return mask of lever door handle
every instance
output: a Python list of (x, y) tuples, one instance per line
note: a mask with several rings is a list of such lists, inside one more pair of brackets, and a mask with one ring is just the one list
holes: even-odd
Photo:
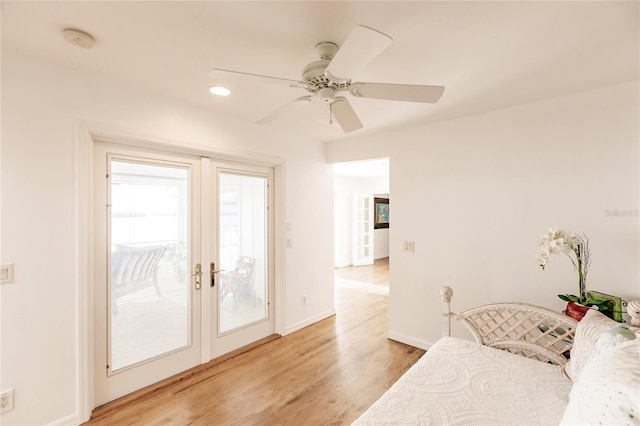
[(224, 270), (216, 270), (215, 268), (215, 264), (216, 263), (212, 262), (210, 264), (210, 270), (211, 282), (210, 286), (213, 287), (215, 286), (215, 274), (219, 273), (220, 272), (224, 272)]
[(202, 268), (200, 263), (197, 263), (195, 267), (195, 273), (194, 273), (190, 275), (195, 277), (195, 288), (196, 290), (200, 290), (201, 286)]

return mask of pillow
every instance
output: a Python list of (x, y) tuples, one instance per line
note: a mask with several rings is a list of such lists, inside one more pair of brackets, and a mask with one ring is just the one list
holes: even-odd
[(593, 350), (596, 342), (600, 335), (606, 331), (619, 324), (619, 323), (607, 317), (603, 314), (596, 310), (589, 310), (583, 318), (578, 324), (576, 328), (573, 345), (570, 354), (570, 361), (564, 366), (564, 370), (569, 379), (575, 382), (582, 369), (591, 356)]
[(640, 339), (638, 333), (634, 333), (625, 325), (620, 324), (609, 331), (602, 334), (594, 347), (591, 359), (585, 364), (570, 392), (570, 398), (560, 425), (607, 424), (640, 425)]

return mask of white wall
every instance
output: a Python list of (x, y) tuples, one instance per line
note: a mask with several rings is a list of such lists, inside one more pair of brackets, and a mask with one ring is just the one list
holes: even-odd
[(381, 228), (379, 229), (374, 229), (374, 259), (380, 259), (384, 258), (389, 257), (389, 228)]
[[(15, 388), (15, 410), (2, 415), (2, 424), (42, 425), (60, 421), (72, 424), (77, 422), (77, 314), (78, 278), (76, 212), (77, 190), (75, 146), (77, 120), (84, 120), (124, 129), (147, 137), (192, 144), (214, 150), (261, 153), (283, 158), (285, 166), (285, 220), (291, 224), (292, 247), (286, 251), (286, 288), (285, 327), (289, 331), (334, 313), (332, 265), (332, 216), (308, 206), (317, 205), (317, 200), (331, 200), (333, 187), (332, 166), (325, 164), (323, 143), (302, 139), (266, 126), (249, 125), (208, 110), (193, 107), (139, 90), (59, 67), (2, 52), (2, 210), (1, 261), (15, 263), (15, 283), (1, 286), (1, 388)], [(302, 294), (307, 294), (308, 302), (303, 308), (300, 302)], [(308, 262), (311, 252), (315, 262)]]
[[(490, 301), (521, 300), (561, 310), (563, 304), (555, 295), (577, 292), (577, 275), (567, 257), (553, 256), (543, 272), (534, 261), (538, 238), (550, 227), (562, 227), (586, 234), (591, 240), (592, 261), (586, 288), (622, 296), (627, 299), (640, 299), (640, 218), (638, 214), (640, 182), (639, 153), (639, 81), (616, 86), (449, 121), (430, 124), (382, 135), (327, 144), (327, 157), (330, 162), (390, 156), (390, 191), (393, 195), (393, 231), (390, 236), (391, 280), (389, 337), (426, 347), (439, 338), (441, 321), (439, 287), (449, 283), (454, 289), (453, 310), (457, 310)], [(402, 252), (402, 240), (415, 240), (415, 253)], [(630, 213), (622, 216), (611, 216), (606, 213), (616, 209)], [(394, 141), (392, 150), (388, 149), (390, 139)]]
[[(380, 194), (389, 192), (389, 176), (377, 177), (361, 177), (335, 176), (334, 181), (334, 267), (340, 267), (352, 265), (353, 244), (352, 240), (353, 228), (353, 202), (355, 194)], [(374, 260), (389, 256), (389, 229), (374, 229)]]

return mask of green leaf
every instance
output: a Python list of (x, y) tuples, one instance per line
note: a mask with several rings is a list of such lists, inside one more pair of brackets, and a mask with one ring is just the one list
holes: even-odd
[(597, 307), (599, 311), (604, 312), (612, 310), (612, 307), (609, 300), (606, 300), (589, 298), (583, 303), (586, 306), (595, 306)]
[(559, 294), (558, 297), (562, 300), (568, 302), (572, 301), (573, 302), (582, 304), (579, 297), (574, 295), (563, 294)]
[(593, 306), (597, 306), (600, 311), (609, 311), (613, 309), (613, 306), (608, 302), (610, 301), (600, 301)]

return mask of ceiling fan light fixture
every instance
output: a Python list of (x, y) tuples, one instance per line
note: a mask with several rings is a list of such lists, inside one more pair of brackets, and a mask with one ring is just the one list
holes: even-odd
[(331, 88), (323, 88), (318, 91), (318, 97), (326, 103), (329, 104), (333, 103), (336, 99), (335, 92), (335, 90)]
[(227, 96), (231, 94), (231, 90), (227, 88), (222, 86), (212, 86), (208, 88), (210, 92), (211, 93), (218, 96)]

